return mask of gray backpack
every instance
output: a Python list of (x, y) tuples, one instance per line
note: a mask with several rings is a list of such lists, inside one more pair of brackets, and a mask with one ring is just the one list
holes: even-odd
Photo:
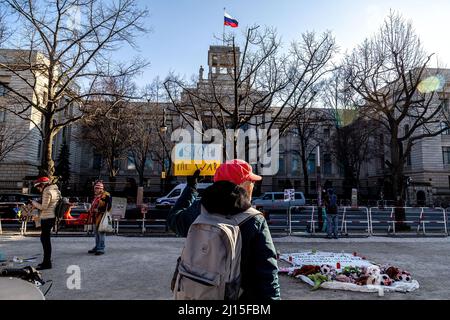
[(238, 300), (240, 293), (241, 234), (239, 226), (255, 216), (262, 213), (253, 208), (234, 216), (226, 216), (208, 213), (202, 206), (201, 213), (191, 226), (188, 233), (185, 246), (179, 259), (172, 283), (172, 288), (175, 300)]

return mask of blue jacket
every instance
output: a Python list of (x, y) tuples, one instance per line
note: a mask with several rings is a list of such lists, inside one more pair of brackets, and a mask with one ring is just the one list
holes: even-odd
[[(250, 300), (255, 301), (280, 299), (280, 290), (276, 252), (266, 220), (262, 215), (258, 215), (245, 222), (241, 227), (242, 244), (241, 259), (241, 288), (243, 292), (241, 300)], [(250, 206), (244, 190), (231, 183), (225, 182), (219, 182), (205, 190), (201, 200), (196, 200), (197, 192), (195, 187), (186, 187), (179, 199), (170, 212), (167, 219), (168, 227), (180, 236), (186, 237), (190, 226), (200, 214), (201, 204), (209, 212), (233, 215), (247, 210)], [(240, 189), (240, 193), (229, 191), (236, 188)]]

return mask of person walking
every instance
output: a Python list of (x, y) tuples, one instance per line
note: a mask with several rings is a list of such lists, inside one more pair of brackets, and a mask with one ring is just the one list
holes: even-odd
[(104, 186), (102, 182), (98, 181), (94, 186), (94, 198), (90, 210), (90, 222), (93, 224), (95, 237), (95, 247), (87, 252), (90, 254), (94, 254), (97, 256), (105, 254), (105, 245), (106, 233), (98, 230), (100, 224), (105, 213), (110, 211), (112, 207), (112, 199), (109, 193), (104, 190)]
[(42, 244), (44, 255), (42, 263), (35, 268), (38, 270), (52, 269), (52, 262), (51, 257), (52, 253), (51, 236), (51, 230), (55, 225), (56, 217), (55, 212), (56, 206), (61, 197), (61, 193), (56, 185), (51, 183), (50, 177), (40, 177), (34, 182), (34, 186), (42, 195), (42, 203), (32, 201), (32, 206), (39, 210), (39, 216), (41, 227), (41, 232), (40, 239)]
[[(167, 219), (168, 227), (180, 236), (186, 237), (190, 227), (200, 214), (203, 208), (207, 214), (214, 214), (233, 217), (247, 211), (251, 208), (251, 199), (255, 182), (262, 180), (260, 176), (253, 174), (251, 165), (241, 160), (233, 160), (220, 165), (214, 177), (214, 184), (204, 191), (201, 200), (197, 200), (197, 182), (200, 173), (199, 169), (193, 176), (188, 178), (187, 186), (169, 214)], [(277, 254), (273, 242), (266, 220), (262, 214), (258, 214), (251, 217), (240, 226), (242, 241), (240, 270), (242, 275), (240, 284), (241, 294), (238, 299), (242, 301), (280, 300), (280, 288), (278, 276)]]
[(333, 189), (329, 188), (325, 200), (327, 219), (327, 238), (331, 239), (332, 238), (338, 239), (338, 222), (339, 224), (338, 214), (337, 197), (334, 192)]

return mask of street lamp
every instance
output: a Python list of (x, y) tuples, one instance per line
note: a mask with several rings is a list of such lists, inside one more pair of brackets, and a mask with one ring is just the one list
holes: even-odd
[(161, 134), (165, 134), (166, 133), (168, 129), (166, 123), (166, 111), (164, 107), (163, 112), (163, 119), (160, 129)]
[(162, 163), (161, 182), (161, 188), (163, 193), (165, 190), (165, 181), (166, 177), (165, 166), (165, 149), (163, 136), (165, 135), (168, 129), (166, 122), (166, 111), (164, 107), (163, 110), (163, 118), (162, 123), (160, 127), (161, 138), (162, 146)]
[(318, 206), (321, 206), (322, 204), (322, 194), (321, 175), (321, 168), (320, 149), (320, 145), (318, 145), (317, 148), (317, 157), (316, 176), (316, 186), (317, 192)]

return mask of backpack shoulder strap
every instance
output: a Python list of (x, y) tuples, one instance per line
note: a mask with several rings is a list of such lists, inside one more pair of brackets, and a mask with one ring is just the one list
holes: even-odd
[(234, 216), (233, 215), (233, 220), (234, 220), (236, 225), (240, 226), (242, 225), (249, 220), (254, 217), (262, 214), (261, 212), (252, 207), (251, 207), (246, 211), (241, 213)]
[(255, 216), (263, 214), (252, 207), (245, 211), (236, 215), (230, 216), (224, 216), (216, 214), (210, 213), (201, 205), (201, 213), (194, 222), (193, 224), (202, 224), (221, 223), (232, 224), (236, 226), (240, 226)]

